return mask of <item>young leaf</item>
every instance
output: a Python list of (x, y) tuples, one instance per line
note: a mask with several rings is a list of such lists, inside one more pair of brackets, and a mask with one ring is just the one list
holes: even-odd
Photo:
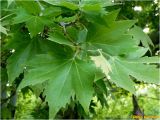
[(97, 68), (98, 66), (107, 77), (108, 75), (108, 73), (113, 70), (111, 70), (111, 65), (109, 63), (104, 57), (101, 53), (100, 56), (91, 56), (91, 58), (94, 62)]

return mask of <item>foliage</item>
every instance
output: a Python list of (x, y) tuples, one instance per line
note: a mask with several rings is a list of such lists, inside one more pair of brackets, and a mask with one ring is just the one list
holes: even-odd
[[(9, 84), (15, 84), (16, 91), (28, 86), (39, 96), (42, 92), (45, 97), (45, 101), (48, 102), (49, 108), (49, 117), (54, 118), (58, 112), (70, 104), (74, 103), (78, 105), (79, 110), (81, 109), (84, 116), (87, 116), (89, 112), (89, 108), (93, 96), (97, 95), (98, 99), (101, 99), (101, 103), (103, 106), (105, 95), (102, 95), (107, 92), (106, 86), (106, 81), (113, 83), (122, 88), (132, 93), (135, 93), (135, 84), (133, 80), (141, 81), (149, 83), (159, 84), (159, 71), (157, 68), (155, 63), (159, 62), (158, 56), (150, 57), (143, 55), (154, 46), (149, 37), (143, 33), (142, 29), (136, 25), (137, 20), (118, 20), (116, 19), (120, 10), (110, 9), (110, 7), (114, 7), (114, 4), (110, 1), (107, 2), (103, 0), (91, 1), (82, 0), (52, 1), (47, 0), (39, 1), (29, 0), (31, 1), (21, 1), (18, 0), (11, 2), (1, 1), (2, 5), (2, 24), (1, 22), (2, 41), (4, 44), (2, 50), (5, 51), (11, 50), (13, 54), (6, 58), (7, 63), (6, 64)], [(21, 79), (17, 80), (21, 74), (25, 75)], [(97, 66), (97, 60), (99, 62)]]
[[(108, 97), (107, 96), (108, 106), (110, 107), (102, 107), (100, 103), (98, 101), (97, 103), (95, 98), (95, 102), (97, 104), (94, 108), (96, 112), (96, 114), (93, 114), (93, 119), (111, 118), (116, 119), (121, 119), (132, 118), (133, 114), (132, 113), (133, 108), (132, 104), (131, 95), (130, 93), (125, 95), (123, 91), (119, 89), (120, 90), (116, 89), (118, 90), (110, 93), (112, 94)], [(159, 116), (160, 112), (159, 109), (160, 104), (159, 103), (159, 87), (155, 85), (151, 84), (146, 85), (146, 84), (144, 85), (137, 85), (136, 88), (136, 94), (138, 97), (139, 104), (145, 113), (146, 117), (147, 116), (155, 115), (153, 116)], [(156, 119), (158, 120), (158, 118)]]
[(45, 105), (45, 103), (41, 103), (43, 102), (38, 98), (29, 90), (30, 91), (25, 94), (26, 95), (21, 94), (23, 93), (19, 94), (17, 103), (17, 107), (16, 110), (17, 108), (15, 115), (15, 119), (35, 119), (33, 118), (40, 119), (47, 119), (48, 117), (48, 111)]

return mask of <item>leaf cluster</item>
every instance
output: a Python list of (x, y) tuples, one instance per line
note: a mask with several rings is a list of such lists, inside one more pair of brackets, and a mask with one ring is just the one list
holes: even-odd
[[(5, 50), (15, 50), (7, 60), (7, 65), (8, 81), (12, 84), (17, 77), (22, 73), (24, 73), (24, 78), (17, 89), (19, 90), (27, 86), (36, 87), (38, 90), (37, 94), (43, 93), (49, 106), (49, 115), (52, 119), (62, 107), (64, 107), (72, 101), (77, 101), (83, 108), (87, 114), (89, 111), (89, 106), (93, 96), (95, 94), (100, 96), (101, 102), (107, 93), (106, 81), (113, 83), (120, 87), (133, 93), (135, 93), (133, 78), (137, 79), (139, 81), (158, 84), (159, 82), (158, 76), (159, 72), (155, 64), (150, 64), (159, 62), (158, 56), (150, 57), (143, 57), (153, 44), (149, 37), (144, 33), (141, 28), (135, 25), (136, 20), (116, 20), (117, 17), (120, 10), (116, 10), (108, 11), (106, 7), (115, 5), (111, 1), (99, 0), (91, 1), (93, 0), (57, 0), (49, 1), (51, 0), (33, 1), (35, 0), (25, 1), (16, 0), (14, 1), (8, 1), (8, 9), (3, 9), (4, 14), (1, 26), (1, 32), (8, 35), (2, 38), (7, 41), (3, 48)], [(139, 46), (141, 42), (143, 46)]]

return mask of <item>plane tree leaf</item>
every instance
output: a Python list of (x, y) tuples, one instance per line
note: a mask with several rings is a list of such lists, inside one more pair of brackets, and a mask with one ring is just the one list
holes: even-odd
[(18, 77), (20, 73), (22, 73), (25, 68), (26, 64), (27, 61), (32, 58), (35, 54), (40, 52), (40, 50), (41, 50), (39, 41), (36, 39), (32, 39), (34, 40), (29, 40), (27, 44), (21, 44), (21, 46), (17, 49), (15, 51), (8, 59), (7, 62), (7, 67), (8, 71), (9, 81), (12, 83), (16, 77)]
[(26, 23), (26, 25), (30, 33), (30, 35), (32, 38), (40, 32), (42, 32), (44, 28), (44, 26), (51, 23), (52, 22), (44, 17), (38, 16), (32, 16)]
[[(62, 50), (64, 49), (60, 47), (56, 44), (53, 44), (53, 42), (50, 42), (46, 40), (44, 41), (40, 38), (36, 38), (30, 39), (29, 35), (25, 34), (25, 35), (22, 34), (18, 31), (14, 33), (14, 37), (11, 39), (10, 40), (6, 46), (6, 48), (16, 51), (8, 58), (7, 63), (7, 70), (10, 82), (13, 82), (15, 78), (19, 76), (19, 74), (23, 72), (26, 66), (27, 61), (33, 58), (36, 54), (41, 53), (52, 51), (52, 54), (56, 55), (57, 54), (64, 56), (64, 53), (59, 53), (59, 51), (56, 51), (52, 49), (55, 48), (58, 50)], [(53, 51), (54, 51), (56, 52), (53, 53)]]
[[(130, 59), (131, 64), (132, 62), (135, 63), (160, 63), (160, 57), (158, 56), (149, 57), (145, 56), (146, 57), (142, 57), (137, 59)], [(122, 59), (122, 58), (121, 57), (121, 59)]]
[(71, 46), (75, 45), (72, 43), (74, 42), (68, 39), (67, 38), (64, 34), (58, 31), (53, 31), (55, 32), (50, 33), (48, 40), (50, 40), (60, 44), (63, 44)]
[(137, 44), (141, 44), (139, 43), (141, 42), (143, 46), (147, 48), (151, 51), (150, 46), (154, 46), (151, 39), (150, 40), (149, 36), (145, 34), (141, 28), (137, 26), (135, 26), (128, 32), (134, 36), (132, 37), (136, 40), (134, 41), (137, 41)]
[(125, 34), (125, 32), (137, 21), (132, 21), (124, 20), (126, 21), (121, 21), (115, 22), (112, 24), (111, 24), (109, 28), (107, 27), (101, 26), (99, 25), (95, 26), (96, 25), (90, 25), (92, 26), (88, 28), (89, 30), (87, 38), (88, 45), (89, 45), (91, 49), (102, 49), (103, 51), (113, 55), (128, 54), (128, 53), (137, 49), (136, 45), (134, 40), (133, 40), (131, 35)]
[(45, 25), (49, 25), (51, 24), (51, 20), (47, 19), (47, 17), (46, 16), (34, 15), (31, 14), (23, 8), (21, 6), (19, 9), (18, 7), (16, 11), (15, 9), (15, 12), (17, 16), (13, 18), (13, 20), (12, 24), (16, 24), (25, 22), (26, 23), (26, 27), (27, 27), (30, 33), (31, 38), (32, 38), (38, 34), (38, 33), (43, 31)]
[(25, 22), (32, 18), (32, 15), (27, 12), (24, 8), (20, 7), (15, 10), (16, 17), (13, 18), (12, 24), (16, 24)]
[(117, 65), (117, 63), (113, 61), (111, 61), (111, 66), (112, 64), (111, 69), (112, 67), (112, 72), (109, 73), (110, 78), (110, 82), (111, 81), (117, 85), (118, 86), (125, 89), (126, 90), (130, 91), (131, 93), (135, 93), (134, 83), (127, 74), (126, 71), (125, 71), (120, 67), (122, 66)]
[(76, 1), (78, 3), (78, 1), (74, 0), (75, 1), (67, 0), (68, 1), (64, 0), (56, 0), (52, 1), (48, 0), (42, 0), (45, 1), (47, 3), (48, 3), (55, 6), (60, 6), (73, 10), (77, 10), (78, 8), (78, 4), (75, 3)]
[(32, 0), (26, 1), (28, 2), (24, 1), (21, 1), (17, 0), (16, 3), (16, 5), (17, 3), (19, 7), (20, 6), (25, 9), (28, 13), (36, 15), (39, 15), (41, 11), (41, 10), (40, 6), (37, 1)]
[(101, 79), (95, 82), (95, 84), (96, 87), (95, 88), (96, 94), (99, 101), (101, 102), (102, 106), (105, 106), (103, 105), (108, 106), (106, 98), (107, 94), (108, 96), (108, 91), (106, 85), (105, 86), (105, 81), (102, 79)]
[(112, 71), (110, 73), (109, 71), (110, 80), (114, 82), (116, 85), (121, 87), (133, 93), (135, 92), (134, 87), (134, 83), (129, 76), (131, 76), (135, 78), (139, 81), (143, 81), (149, 83), (159, 84), (159, 71), (156, 67), (156, 65), (143, 64), (146, 63), (158, 63), (158, 57), (144, 57), (139, 59), (131, 60), (127, 60), (123, 58), (117, 57), (113, 57), (109, 60), (110, 62)]
[(91, 62), (87, 62), (77, 59), (70, 58), (70, 59), (63, 58), (59, 59), (56, 58), (45, 54), (41, 54), (43, 55), (39, 55), (34, 59), (30, 61), (29, 67), (30, 69), (25, 73), (25, 77), (21, 84), (20, 83), (20, 88), (22, 88), (29, 85), (33, 85), (47, 81), (48, 85), (46, 86), (44, 94), (46, 95), (46, 100), (48, 101), (50, 108), (50, 117), (54, 117), (55, 115), (61, 107), (65, 107), (66, 103), (70, 102), (71, 96), (74, 100), (74, 95), (76, 95), (76, 98), (80, 103), (83, 107), (86, 112), (88, 112), (89, 104), (92, 98), (93, 92), (93, 87), (92, 87), (94, 79), (94, 72), (95, 68), (93, 63)]
[(154, 64), (155, 60), (152, 60), (155, 58), (148, 58), (148, 61), (146, 58), (146, 61), (142, 59), (144, 59), (145, 58), (141, 59), (142, 61), (141, 61), (142, 63), (140, 63), (140, 60), (138, 61), (137, 59), (137, 62), (133, 62), (128, 60), (117, 59), (117, 61), (119, 65), (120, 66), (122, 67), (120, 68), (124, 70), (126, 74), (130, 75), (136, 78), (137, 80), (142, 81), (149, 83), (153, 83), (158, 84), (159, 82), (159, 69), (156, 68), (156, 65), (154, 65), (142, 64), (144, 63), (153, 62)]
[(145, 55), (148, 50), (148, 48), (142, 47), (136, 47), (138, 48), (134, 51), (129, 52), (126, 56), (128, 59), (136, 59), (141, 57)]
[[(118, 86), (123, 88), (133, 93), (135, 93), (134, 83), (132, 80), (131, 76), (135, 78), (139, 81), (143, 81), (149, 83), (159, 84), (159, 71), (156, 67), (156, 65), (152, 65), (148, 63), (159, 63), (159, 58), (158, 56), (152, 57), (145, 57), (134, 59), (127, 59), (119, 57), (111, 57), (111, 56), (108, 58), (104, 56), (101, 52), (101, 57), (103, 56), (103, 60), (102, 57), (101, 60), (97, 60), (97, 63), (95, 62), (96, 66), (98, 67), (103, 64), (103, 66), (107, 65), (105, 66), (107, 67), (101, 67), (101, 69), (109, 71), (106, 72), (108, 73), (104, 72), (104, 74), (109, 77), (105, 77), (114, 83)], [(96, 57), (94, 57), (91, 59), (95, 61), (95, 60)], [(109, 70), (108, 69), (108, 67), (111, 69)], [(108, 63), (106, 64), (104, 65), (104, 63)], [(140, 67), (137, 67), (138, 66)]]

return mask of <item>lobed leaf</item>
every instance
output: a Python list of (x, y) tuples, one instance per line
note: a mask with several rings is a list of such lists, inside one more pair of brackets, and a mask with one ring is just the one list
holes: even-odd
[(138, 45), (140, 42), (141, 42), (143, 46), (149, 49), (151, 53), (150, 45), (153, 46), (154, 46), (151, 40), (148, 35), (145, 34), (140, 27), (136, 26), (135, 26), (128, 32), (131, 34), (132, 34), (135, 40), (135, 42), (136, 40)]
[[(68, 59), (64, 58), (58, 59), (54, 57), (47, 55), (43, 54), (38, 56), (34, 59), (33, 59), (31, 64), (30, 62), (30, 68), (26, 74), (24, 79), (20, 85), (19, 89), (29, 85), (33, 85), (44, 82), (44, 81), (48, 81), (48, 84), (45, 89), (46, 100), (48, 101), (50, 108), (50, 118), (53, 118), (61, 107), (63, 107), (68, 103), (70, 102), (71, 96), (73, 99), (76, 94), (76, 98), (80, 103), (83, 107), (86, 112), (88, 112), (90, 102), (92, 98), (93, 92), (93, 86), (92, 88), (94, 77), (94, 72), (95, 68), (93, 64), (93, 63), (80, 60), (76, 59)], [(39, 60), (38, 62), (36, 61)]]

